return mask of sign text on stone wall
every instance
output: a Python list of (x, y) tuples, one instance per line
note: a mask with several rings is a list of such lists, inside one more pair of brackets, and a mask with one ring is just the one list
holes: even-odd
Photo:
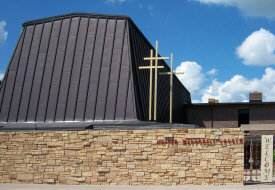
[[(230, 143), (235, 144), (235, 143), (239, 144), (243, 143), (243, 139), (222, 139), (218, 140), (212, 139), (192, 139), (188, 140), (184, 140), (182, 141), (184, 145), (185, 144), (215, 144), (216, 142), (220, 142), (222, 144)], [(173, 139), (167, 139), (163, 140), (157, 140), (157, 144), (178, 144), (178, 141)]]

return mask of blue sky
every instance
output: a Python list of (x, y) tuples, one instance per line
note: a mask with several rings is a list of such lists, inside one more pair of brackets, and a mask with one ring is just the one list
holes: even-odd
[[(159, 52), (162, 57), (169, 57), (172, 52), (174, 56), (174, 70), (186, 72), (178, 77), (191, 93), (193, 102), (207, 102), (208, 98), (215, 98), (222, 102), (238, 102), (247, 101), (249, 92), (256, 91), (263, 92), (263, 101), (275, 101), (275, 4), (275, 0), (190, 0), (174, 1), (160, 0), (156, 1), (148, 0), (80, 0), (76, 1), (68, 0), (41, 0), (37, 1), (33, 0), (16, 1), (12, 0), (0, 0), (0, 78), (2, 78), (8, 64), (22, 28), (22, 23), (26, 21), (75, 12), (127, 15), (128, 14), (154, 47), (157, 39), (159, 43)], [(166, 61), (169, 66), (170, 61)]]

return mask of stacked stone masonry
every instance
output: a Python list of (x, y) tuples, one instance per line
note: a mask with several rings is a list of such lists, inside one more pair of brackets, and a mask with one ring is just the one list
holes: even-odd
[[(235, 184), (239, 185), (243, 184), (243, 175), (244, 153), (243, 143), (220, 142), (221, 139), (243, 139), (243, 133), (240, 129), (226, 128), (222, 129), (162, 129), (150, 130), (74, 131), (51, 131), (5, 132), (0, 132), (1, 161), (0, 166), (0, 183), (68, 184), (118, 185), (230, 185)], [(191, 140), (191, 138), (198, 143), (185, 144), (183, 140)], [(206, 141), (212, 139), (210, 143)]]

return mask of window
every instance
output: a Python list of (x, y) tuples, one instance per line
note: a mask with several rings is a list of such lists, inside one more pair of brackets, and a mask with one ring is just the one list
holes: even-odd
[(243, 124), (249, 124), (249, 109), (239, 109), (238, 112), (238, 127), (242, 126), (240, 125)]

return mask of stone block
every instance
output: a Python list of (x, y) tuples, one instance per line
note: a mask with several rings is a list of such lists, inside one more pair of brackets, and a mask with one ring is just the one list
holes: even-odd
[(123, 146), (119, 146), (117, 147), (113, 147), (113, 150), (123, 150), (127, 149)]
[(54, 172), (64, 172), (65, 171), (65, 167), (63, 166), (55, 166), (54, 168)]
[(133, 156), (125, 156), (124, 161), (129, 162), (134, 161), (134, 160)]
[(127, 165), (127, 168), (130, 169), (135, 169), (137, 167), (134, 165)]
[(46, 181), (45, 179), (46, 183), (55, 183), (55, 179), (46, 179)]
[(149, 158), (146, 156), (135, 156), (134, 158), (137, 160), (147, 160)]
[(50, 159), (48, 160), (47, 161), (48, 165), (51, 165), (49, 166), (54, 165), (55, 165), (55, 160), (54, 159)]
[(196, 176), (198, 178), (212, 178), (212, 174), (196, 173), (195, 177)]
[(214, 131), (214, 135), (215, 135), (219, 136), (223, 134), (223, 132), (221, 131)]
[(113, 140), (111, 136), (101, 136), (103, 137), (98, 137), (98, 142), (102, 143), (106, 143), (114, 141)]
[(11, 173), (9, 175), (11, 180), (12, 179), (16, 179), (17, 178), (17, 174), (15, 173)]
[(164, 134), (165, 139), (166, 138), (170, 138), (173, 137), (173, 134)]
[(17, 174), (17, 180), (22, 181), (28, 181), (33, 180), (33, 174)]
[(108, 179), (104, 176), (98, 176), (97, 179), (98, 182), (106, 182), (107, 180)]
[(77, 132), (74, 131), (69, 134), (69, 139), (77, 139), (78, 136)]
[(132, 150), (135, 149), (139, 149), (138, 144), (127, 144), (126, 147), (126, 149)]
[(76, 152), (75, 150), (65, 150), (65, 155), (71, 156), (75, 156)]
[(75, 178), (75, 181), (80, 182), (85, 182), (86, 178), (84, 177), (80, 178)]
[(234, 167), (233, 166), (232, 171), (243, 171), (243, 166), (239, 166), (241, 167)]
[(97, 154), (99, 155), (103, 155), (107, 152), (103, 151), (97, 151), (96, 155)]
[(145, 173), (143, 172), (135, 172), (136, 176), (140, 177), (144, 176)]
[(37, 149), (37, 145), (32, 145), (34, 144), (30, 145), (24, 145), (24, 150), (36, 150)]
[(202, 157), (206, 159), (213, 158), (217, 157), (216, 156), (215, 153), (202, 153)]
[(161, 164), (161, 169), (166, 170), (168, 169), (169, 170), (173, 168), (172, 165), (173, 164)]
[(44, 179), (58, 179), (59, 172), (56, 172), (57, 174), (49, 172), (49, 173), (43, 176)]
[(178, 163), (179, 162), (185, 162), (189, 161), (189, 156), (177, 156)]
[(220, 139), (220, 136), (218, 135), (210, 135), (210, 139), (216, 139), (216, 140)]
[(193, 185), (202, 185), (203, 182), (201, 181), (193, 181)]
[(38, 155), (42, 154), (42, 151), (40, 150), (30, 150), (30, 154), (34, 155)]
[(152, 179), (156, 179), (160, 177), (159, 176), (157, 173), (151, 173), (151, 177)]
[(168, 150), (167, 153), (168, 156), (174, 156), (175, 154), (175, 150)]
[(243, 163), (244, 165), (244, 160), (242, 159), (238, 159), (240, 160), (236, 160), (236, 164), (242, 165)]
[(110, 171), (110, 170), (111, 169), (107, 168), (100, 167), (100, 169), (99, 167), (97, 171), (101, 173), (111, 172)]
[(11, 172), (12, 171), (14, 166), (12, 165), (4, 165), (3, 170), (4, 168), (4, 172), (5, 171)]
[(133, 133), (136, 134), (147, 134), (147, 130), (134, 130)]
[(225, 178), (225, 174), (218, 174), (218, 179), (224, 179)]
[(76, 159), (75, 164), (82, 164), (83, 162), (83, 160), (77, 160)]
[(90, 171), (88, 172), (82, 172), (82, 176), (85, 177), (91, 177), (92, 176), (92, 172)]
[(66, 184), (71, 185), (78, 185), (79, 183), (79, 182), (72, 180), (66, 180)]
[(186, 176), (186, 172), (184, 171), (178, 171), (178, 177), (185, 177)]
[(198, 138), (204, 139), (206, 135), (204, 134), (193, 134), (187, 133), (186, 135), (185, 133), (185, 138), (189, 139), (193, 139)]
[(214, 165), (221, 165), (221, 160), (211, 159), (211, 164)]
[(50, 141), (46, 143), (48, 144), (47, 145), (50, 147), (57, 147), (64, 146), (64, 141)]
[(200, 166), (203, 167), (207, 167), (208, 166), (208, 162), (206, 161), (200, 161)]

